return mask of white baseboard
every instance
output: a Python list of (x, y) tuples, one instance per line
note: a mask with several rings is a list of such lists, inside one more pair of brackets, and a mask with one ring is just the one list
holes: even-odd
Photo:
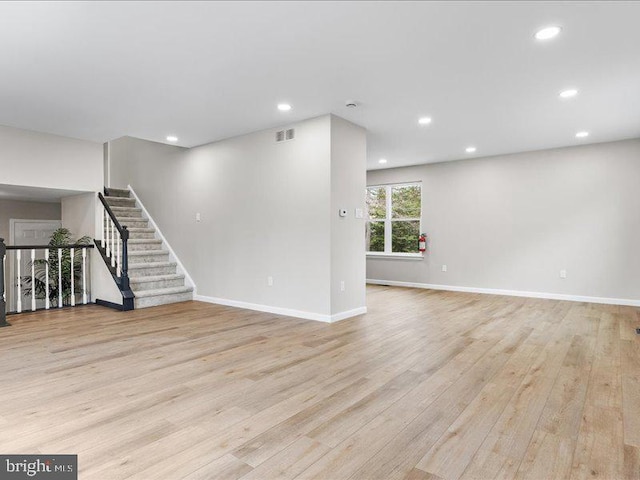
[(444, 285), (429, 284), (373, 279), (367, 279), (366, 282), (370, 284), (395, 286), (449, 291), (498, 295), (548, 299), (605, 304), (640, 307), (640, 300), (584, 296), (551, 293), (510, 290)]
[(331, 323), (350, 318), (360, 315), (367, 314), (367, 306), (361, 307), (331, 315)]
[(298, 310), (239, 301), (200, 295), (194, 295), (194, 300), (257, 311), (265, 312), (274, 314), (330, 323), (364, 314), (367, 312), (366, 306), (332, 315), (322, 314)]

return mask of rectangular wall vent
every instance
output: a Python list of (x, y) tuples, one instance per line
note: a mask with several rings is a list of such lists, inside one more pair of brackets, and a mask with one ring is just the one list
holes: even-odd
[(285, 130), (277, 131), (276, 134), (276, 142), (281, 142), (285, 141), (292, 140), (295, 138), (295, 129), (287, 129)]

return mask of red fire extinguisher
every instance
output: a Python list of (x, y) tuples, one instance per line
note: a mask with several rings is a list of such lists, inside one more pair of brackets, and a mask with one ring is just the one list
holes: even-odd
[(427, 237), (425, 233), (421, 233), (419, 237), (419, 251), (421, 252), (425, 252), (426, 250), (426, 243)]

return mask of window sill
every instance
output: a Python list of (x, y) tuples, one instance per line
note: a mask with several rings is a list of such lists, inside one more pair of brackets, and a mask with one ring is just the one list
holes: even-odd
[(367, 252), (366, 254), (367, 258), (388, 259), (392, 259), (399, 260), (397, 259), (406, 260), (423, 260), (425, 256), (421, 253), (396, 253), (374, 252)]

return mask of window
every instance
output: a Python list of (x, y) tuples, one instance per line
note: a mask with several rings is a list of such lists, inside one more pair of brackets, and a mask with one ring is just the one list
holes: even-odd
[(393, 254), (418, 254), (418, 239), (421, 232), (421, 183), (410, 183), (367, 187), (366, 194), (367, 219), (366, 228), (366, 242), (367, 252)]

